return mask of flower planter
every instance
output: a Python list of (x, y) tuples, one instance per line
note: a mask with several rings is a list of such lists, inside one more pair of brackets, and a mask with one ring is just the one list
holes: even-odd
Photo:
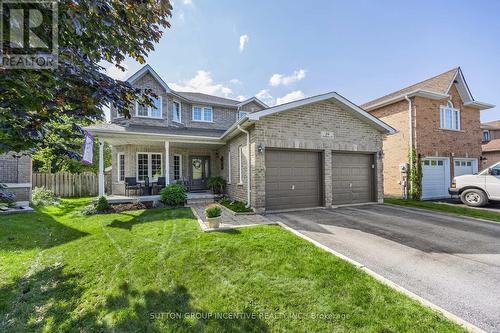
[(209, 218), (207, 216), (207, 221), (209, 228), (219, 228), (220, 225), (222, 221), (222, 217), (221, 216), (217, 216), (219, 217)]

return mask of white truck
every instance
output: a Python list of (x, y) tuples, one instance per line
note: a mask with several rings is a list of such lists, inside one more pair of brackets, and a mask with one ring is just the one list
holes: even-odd
[(474, 207), (478, 207), (486, 205), (490, 201), (500, 201), (500, 161), (489, 168), (482, 171), (477, 174), (469, 175), (464, 175), (455, 177), (452, 182), (449, 191), (450, 195), (455, 196), (460, 196), (461, 201), (466, 205)]

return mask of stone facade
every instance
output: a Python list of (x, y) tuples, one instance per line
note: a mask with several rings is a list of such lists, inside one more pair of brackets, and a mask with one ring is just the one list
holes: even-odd
[(23, 156), (19, 158), (14, 158), (12, 153), (0, 155), (0, 183), (5, 184), (8, 188), (15, 196), (15, 200), (19, 202), (25, 202), (31, 199), (32, 168), (32, 162), (30, 156)]
[[(449, 100), (433, 100), (417, 96), (412, 98), (413, 108), (413, 140), (417, 155), (423, 157), (446, 157), (450, 159), (450, 177), (454, 178), (454, 158), (471, 158), (476, 160), (480, 169), (480, 164), (482, 132), (480, 128), (480, 110), (464, 106), (456, 87), (453, 85), (449, 92), (454, 108), (460, 110), (460, 131), (440, 129), (440, 107), (445, 105)], [(387, 137), (384, 141), (384, 163), (385, 195), (401, 197), (402, 191), (399, 183), (401, 175), (399, 165), (408, 162), (409, 132), (408, 117), (408, 102), (404, 100), (370, 111), (370, 113), (398, 130), (398, 134)]]

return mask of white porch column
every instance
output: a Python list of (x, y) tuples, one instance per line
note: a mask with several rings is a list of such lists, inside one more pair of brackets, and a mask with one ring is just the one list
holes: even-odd
[(170, 183), (170, 143), (169, 141), (165, 141), (165, 175), (166, 185), (169, 185)]
[(98, 190), (99, 196), (101, 196), (105, 195), (104, 174), (104, 140), (101, 138), (99, 138), (99, 158), (98, 165), (99, 169), (98, 178)]

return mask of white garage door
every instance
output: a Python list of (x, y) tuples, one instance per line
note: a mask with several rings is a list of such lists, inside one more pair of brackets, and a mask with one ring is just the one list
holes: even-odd
[(449, 196), (448, 192), (449, 182), (449, 163), (448, 159), (440, 158), (426, 158), (422, 160), (422, 199), (444, 198)]
[(455, 159), (454, 162), (454, 177), (462, 175), (471, 174), (477, 172), (477, 167), (476, 169), (477, 161), (478, 160), (468, 159)]

